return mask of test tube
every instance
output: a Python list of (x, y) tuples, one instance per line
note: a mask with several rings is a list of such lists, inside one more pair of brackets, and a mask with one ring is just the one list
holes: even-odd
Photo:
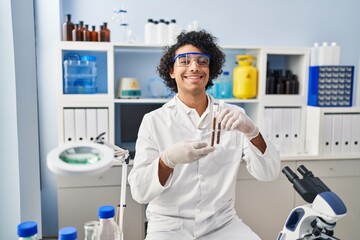
[[(219, 122), (217, 126), (217, 139), (216, 143), (219, 144), (220, 144), (221, 128), (221, 122)], [(221, 111), (223, 107), (224, 103), (224, 101), (222, 100), (219, 101), (219, 106), (216, 112), (216, 115), (218, 115)]]
[(211, 146), (214, 146), (215, 139), (216, 129), (216, 120), (218, 109), (218, 105), (214, 105), (213, 108), (212, 117), (213, 115), (212, 129), (211, 144)]

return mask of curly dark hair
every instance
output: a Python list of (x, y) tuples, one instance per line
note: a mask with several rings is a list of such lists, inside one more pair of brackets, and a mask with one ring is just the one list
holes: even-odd
[(217, 38), (213, 36), (209, 33), (202, 29), (202, 30), (186, 32), (187, 31), (182, 31), (177, 37), (177, 42), (171, 46), (167, 46), (163, 48), (164, 51), (158, 67), (157, 66), (157, 71), (159, 75), (164, 81), (164, 82), (173, 92), (177, 93), (178, 91), (176, 81), (172, 80), (169, 73), (173, 68), (174, 64), (173, 59), (175, 57), (175, 53), (177, 49), (185, 45), (192, 45), (200, 49), (203, 53), (211, 55), (209, 67), (209, 80), (206, 86), (206, 89), (214, 85), (213, 80), (222, 73), (222, 68), (225, 61), (225, 55), (222, 51), (220, 47), (216, 44)]

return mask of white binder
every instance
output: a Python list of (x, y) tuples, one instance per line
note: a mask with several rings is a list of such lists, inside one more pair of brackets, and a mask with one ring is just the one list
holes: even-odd
[(283, 115), (282, 117), (283, 109), (281, 108), (273, 108), (272, 111), (272, 117), (273, 115), (272, 124), (272, 141), (274, 145), (277, 150), (281, 151), (281, 146), (283, 143), (282, 129)]
[(281, 149), (283, 153), (291, 153), (292, 151), (292, 143), (291, 139), (293, 122), (291, 121), (293, 120), (292, 116), (293, 112), (293, 108), (283, 108), (282, 115), (283, 116), (282, 121), (282, 132), (283, 144), (281, 145)]
[(301, 143), (301, 135), (300, 137), (301, 131), (301, 126), (302, 118), (301, 120), (302, 114), (302, 108), (293, 108), (292, 111), (292, 122), (291, 141), (292, 148), (295, 154), (296, 153), (303, 151), (303, 143)]
[(75, 133), (76, 141), (82, 141), (86, 140), (86, 120), (85, 109), (83, 108), (76, 108), (75, 111)]
[(109, 125), (108, 116), (108, 109), (106, 108), (98, 108), (97, 111), (97, 135), (98, 135), (105, 132), (105, 133), (102, 137), (104, 141), (109, 141), (109, 134), (108, 129)]
[(350, 154), (351, 152), (352, 126), (352, 115), (350, 114), (344, 114), (342, 120), (342, 132), (341, 149), (342, 153), (346, 154)]
[(72, 109), (67, 108), (63, 109), (63, 114), (64, 120), (63, 118), (64, 130), (64, 142), (66, 143), (71, 142), (75, 142), (75, 110), (73, 109)]
[(341, 153), (341, 149), (342, 131), (342, 121), (343, 117), (342, 114), (334, 114), (333, 117), (332, 142), (332, 153), (338, 154)]
[[(322, 145), (321, 143), (322, 149), (322, 153), (325, 154), (331, 154), (332, 144), (332, 128), (333, 128), (332, 124), (333, 116), (332, 114), (324, 114), (323, 118), (322, 141)], [(310, 137), (309, 135), (308, 137)]]
[(360, 153), (360, 114), (352, 114), (352, 130), (351, 147), (351, 152), (354, 153)]
[(94, 141), (97, 136), (97, 112), (95, 108), (87, 108), (86, 111), (86, 137), (88, 141)]

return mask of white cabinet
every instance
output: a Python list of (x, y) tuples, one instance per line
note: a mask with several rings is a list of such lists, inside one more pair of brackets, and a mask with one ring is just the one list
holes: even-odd
[(322, 108), (307, 106), (307, 116), (306, 135), (308, 136), (306, 140), (306, 150), (309, 154), (322, 155), (330, 155), (340, 157), (345, 156), (349, 157), (359, 156), (360, 152), (360, 108)]
[[(259, 235), (261, 239), (267, 240), (276, 239), (283, 226), (286, 219), (289, 214), (294, 207), (295, 196), (292, 186), (283, 174), (281, 172), (276, 180), (268, 182), (259, 181), (250, 176), (246, 169), (245, 165), (241, 164), (236, 187), (236, 197), (235, 208), (240, 218), (254, 231)], [(283, 162), (281, 167), (288, 166), (293, 169), (295, 168), (295, 162)]]
[[(360, 158), (353, 160), (344, 160), (346, 159), (335, 160), (302, 161), (298, 161), (297, 166), (303, 165), (313, 172), (315, 176), (320, 178), (328, 187), (340, 197), (345, 204), (347, 209), (347, 215), (338, 221), (335, 228), (335, 236), (341, 239), (360, 239), (360, 231), (359, 227), (360, 223), (360, 187), (359, 189), (360, 181)], [(304, 205), (306, 202), (296, 193), (295, 206)]]
[[(114, 166), (108, 171), (99, 175), (88, 177), (58, 177), (57, 181), (58, 185), (58, 202), (59, 228), (70, 226), (75, 226), (78, 230), (78, 239), (84, 239), (84, 223), (93, 220), (98, 220), (98, 207), (105, 205), (118, 206), (120, 198), (121, 166)], [(145, 239), (144, 207), (133, 200), (131, 196), (129, 187), (127, 187), (126, 200), (126, 206), (124, 214), (124, 239)]]

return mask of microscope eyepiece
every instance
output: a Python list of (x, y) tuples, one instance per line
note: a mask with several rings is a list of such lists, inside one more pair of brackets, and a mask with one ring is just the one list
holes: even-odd
[(307, 169), (304, 165), (300, 165), (297, 169), (299, 173), (304, 177), (302, 178), (307, 178), (314, 177), (313, 173)]
[(282, 170), (282, 171), (284, 174), (292, 184), (293, 183), (295, 182), (293, 181), (299, 179), (298, 175), (291, 170), (288, 166), (285, 166)]

